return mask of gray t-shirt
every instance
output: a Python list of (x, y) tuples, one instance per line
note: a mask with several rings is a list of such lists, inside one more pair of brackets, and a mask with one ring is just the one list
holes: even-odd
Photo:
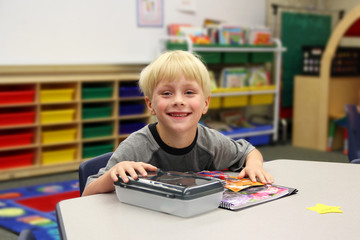
[(165, 144), (161, 139), (156, 129), (156, 124), (150, 124), (133, 133), (120, 143), (118, 147), (110, 159), (106, 167), (99, 170), (98, 174), (90, 176), (88, 179), (87, 184), (102, 175), (112, 167), (122, 161), (135, 161), (149, 163), (165, 171), (180, 171), (182, 172), (191, 171), (195, 172), (205, 170), (221, 170), (228, 169), (232, 171), (237, 171), (241, 170), (245, 162), (245, 157), (255, 148), (250, 143), (243, 139), (237, 141), (225, 136), (216, 130), (210, 129), (198, 123), (197, 134), (192, 144), (184, 149), (173, 148)]

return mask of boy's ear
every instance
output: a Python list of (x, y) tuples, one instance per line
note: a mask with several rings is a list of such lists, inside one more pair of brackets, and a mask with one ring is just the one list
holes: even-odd
[(205, 105), (202, 113), (205, 114), (207, 113), (209, 107), (210, 101), (210, 96), (208, 96), (205, 100)]
[(150, 98), (146, 96), (145, 95), (145, 100), (147, 107), (148, 108), (151, 115), (156, 115), (156, 113), (152, 106), (152, 103)]

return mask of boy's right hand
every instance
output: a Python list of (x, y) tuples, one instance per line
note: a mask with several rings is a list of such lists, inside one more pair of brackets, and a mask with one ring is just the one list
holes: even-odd
[(126, 184), (129, 180), (128, 175), (132, 177), (133, 179), (137, 179), (139, 174), (144, 177), (148, 176), (147, 175), (147, 171), (157, 171), (157, 167), (153, 166), (153, 165), (142, 162), (126, 161), (124, 161), (117, 164), (110, 169), (109, 172), (111, 178), (114, 182), (118, 181), (118, 175)]

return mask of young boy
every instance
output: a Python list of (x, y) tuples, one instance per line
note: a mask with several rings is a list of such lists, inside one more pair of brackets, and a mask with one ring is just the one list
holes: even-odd
[(89, 177), (83, 196), (100, 193), (114, 191), (114, 181), (118, 180), (118, 176), (125, 182), (129, 181), (127, 175), (135, 179), (140, 175), (147, 176), (147, 171), (156, 171), (158, 167), (163, 170), (183, 171), (222, 170), (227, 168), (232, 171), (241, 171), (237, 177), (243, 178), (247, 176), (254, 182), (257, 178), (264, 183), (273, 183), (273, 177), (262, 168), (263, 159), (261, 153), (245, 140), (235, 141), (214, 130), (199, 124), (200, 117), (207, 112), (210, 100), (210, 80), (208, 71), (202, 62), (191, 53), (183, 51), (170, 51), (163, 54), (143, 70), (140, 76), (139, 85), (145, 96), (145, 101), (151, 114), (157, 117), (157, 123), (150, 124), (131, 135), (121, 143), (113, 154), (105, 168), (100, 169), (98, 174)]

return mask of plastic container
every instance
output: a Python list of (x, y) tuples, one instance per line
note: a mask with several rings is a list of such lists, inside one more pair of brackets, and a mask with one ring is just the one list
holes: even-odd
[(85, 144), (83, 147), (83, 158), (91, 158), (108, 152), (112, 152), (114, 149), (114, 144), (110, 143), (93, 143), (89, 144)]
[(251, 53), (250, 54), (250, 62), (253, 63), (263, 63), (270, 62), (274, 61), (274, 56), (273, 52), (253, 52)]
[(47, 90), (41, 90), (40, 93), (40, 100), (42, 103), (55, 102), (66, 102), (73, 101), (74, 97), (73, 98), (74, 93), (74, 89), (51, 89)]
[(10, 109), (12, 110), (8, 110), (1, 112), (0, 113), (0, 126), (20, 125), (27, 124), (33, 124), (35, 121), (35, 111), (20, 110), (14, 109)]
[(19, 167), (22, 167), (31, 165), (34, 157), (34, 153), (32, 152), (27, 152), (19, 153), (17, 150), (16, 152), (4, 153), (3, 152), (0, 156), (0, 168), (1, 170)]
[(0, 91), (0, 104), (11, 104), (26, 103), (30, 103), (34, 102), (35, 91), (33, 90), (9, 90), (7, 91)]
[(46, 150), (42, 152), (42, 164), (46, 165), (48, 164), (63, 163), (67, 162), (71, 162), (75, 160), (75, 156), (76, 150), (75, 148), (66, 148), (62, 149)]
[(142, 103), (122, 103), (119, 108), (119, 115), (129, 115), (142, 114), (144, 113), (145, 105)]
[(139, 97), (143, 96), (143, 94), (139, 88), (138, 86), (128, 85), (124, 85), (119, 87), (119, 96), (122, 97)]
[(32, 144), (34, 135), (35, 134), (31, 131), (9, 131), (5, 130), (5, 131), (0, 132), (0, 148), (16, 146), (21, 146), (28, 145)]
[(82, 99), (86, 100), (87, 99), (92, 99), (107, 98), (111, 98), (113, 93), (113, 89), (112, 87), (100, 86), (92, 86), (88, 85), (90, 86), (84, 86), (82, 89)]
[(189, 174), (178, 172), (171, 172), (160, 171), (153, 173), (149, 173), (147, 178), (139, 177), (136, 181), (129, 177), (130, 181), (128, 183), (124, 183), (121, 179), (115, 183), (115, 190), (119, 201), (129, 204), (154, 210), (182, 217), (190, 217), (217, 209), (221, 201), (224, 189), (222, 184), (218, 179), (206, 177), (202, 177), (194, 174)]
[(227, 64), (236, 63), (234, 64), (248, 63), (249, 61), (249, 53), (245, 52), (224, 52), (223, 55), (223, 63)]
[(130, 122), (121, 122), (119, 125), (119, 134), (129, 134), (138, 130), (146, 126), (146, 123), (142, 122), (128, 121)]
[[(249, 104), (252, 105), (261, 105), (272, 104), (274, 100), (274, 94), (276, 93), (271, 93), (269, 94), (261, 94), (251, 95), (250, 98)], [(250, 87), (251, 92), (252, 91), (262, 91), (271, 90), (275, 90), (275, 86), (273, 85), (268, 85), (270, 86), (266, 86)]]
[(71, 122), (73, 121), (75, 116), (74, 117), (75, 110), (73, 109), (62, 109), (60, 110), (47, 110), (41, 111), (41, 123), (62, 123)]
[[(251, 136), (246, 138), (251, 144), (255, 146), (260, 145), (265, 145), (270, 144), (271, 140), (271, 134), (263, 134), (265, 135)], [(270, 125), (255, 125), (255, 127), (253, 128), (249, 128), (249, 132), (256, 131), (262, 131), (271, 130), (273, 127)]]
[(68, 142), (75, 141), (76, 137), (76, 129), (74, 128), (71, 129), (55, 130), (42, 131), (42, 143), (45, 144), (55, 143)]
[(104, 137), (110, 136), (113, 134), (113, 130), (114, 128), (113, 124), (88, 124), (83, 126), (83, 130), (82, 132), (83, 136), (81, 137), (85, 138), (89, 138)]
[(92, 105), (87, 105), (89, 106), (84, 106), (82, 110), (82, 118), (85, 119), (103, 118), (107, 118), (111, 117), (113, 108), (111, 105), (106, 106)]
[[(237, 96), (227, 96), (223, 97), (222, 107), (226, 108), (230, 108), (246, 106), (248, 103), (249, 99), (247, 95), (241, 95)], [(244, 87), (240, 88), (229, 88), (223, 89), (221, 90), (225, 93), (229, 93), (244, 92), (249, 91), (249, 88), (247, 87)]]

